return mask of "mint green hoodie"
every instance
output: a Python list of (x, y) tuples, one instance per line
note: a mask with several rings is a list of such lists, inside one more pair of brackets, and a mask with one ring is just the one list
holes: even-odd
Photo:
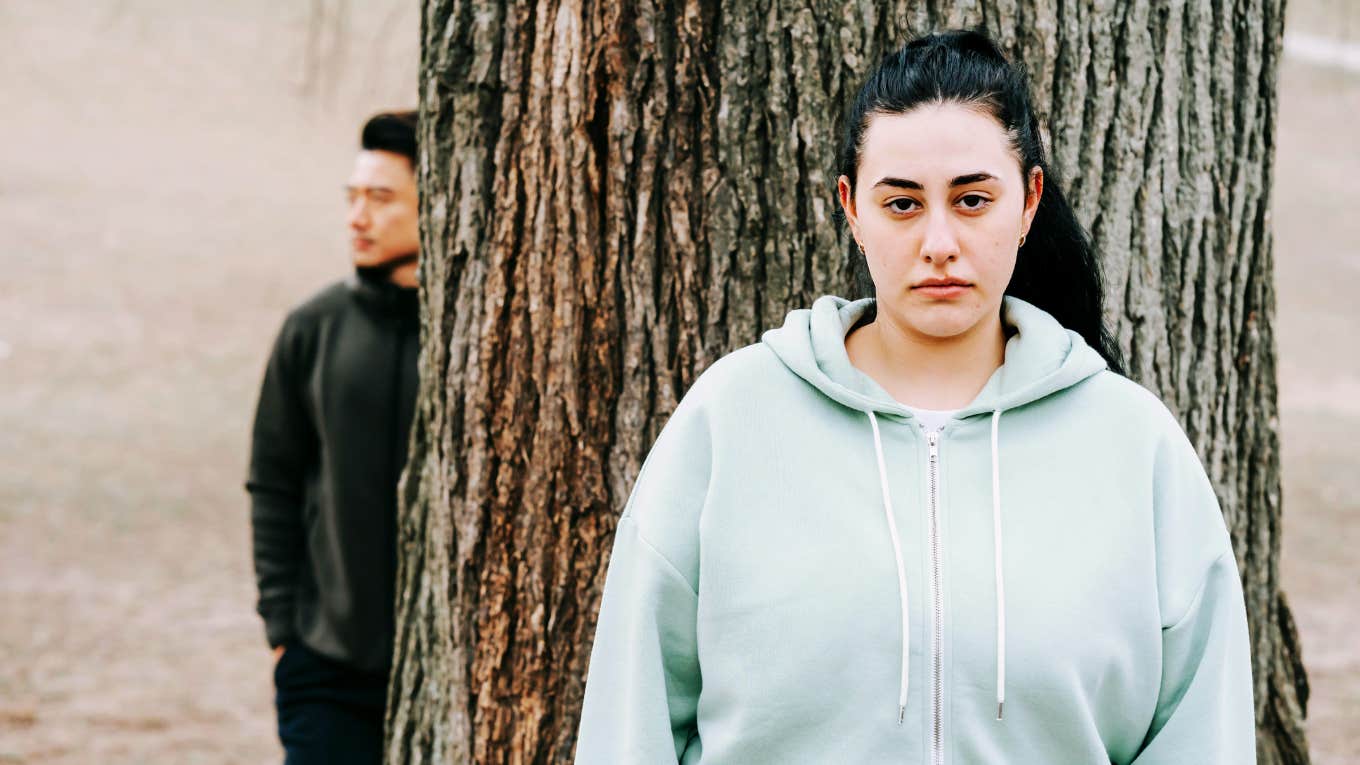
[(1005, 360), (974, 400), (936, 433), (926, 433), (906, 408), (849, 363), (843, 338), (872, 302), (823, 297), (751, 346), (722, 358), (699, 378), (669, 420), (646, 460), (618, 525), (589, 670), (577, 750), (577, 763), (747, 765), (766, 763), (1138, 763), (1254, 763), (1255, 746), (1248, 636), (1239, 576), (1217, 500), (1196, 453), (1174, 418), (1154, 394), (1105, 368), (1102, 357), (1045, 312), (1017, 298), (1004, 300)]

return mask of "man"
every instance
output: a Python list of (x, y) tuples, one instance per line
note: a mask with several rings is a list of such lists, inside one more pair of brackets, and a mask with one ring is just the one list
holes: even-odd
[(289, 313), (276, 340), (263, 380), (254, 426), (247, 488), (251, 498), (253, 548), (261, 617), (276, 658), (274, 674), (279, 734), (288, 763), (380, 763), (386, 683), (393, 643), (396, 488), (404, 462), (417, 388), (418, 321), (416, 287), (418, 247), (415, 112), (378, 114), (367, 122), (347, 190), (354, 275), (323, 290)]

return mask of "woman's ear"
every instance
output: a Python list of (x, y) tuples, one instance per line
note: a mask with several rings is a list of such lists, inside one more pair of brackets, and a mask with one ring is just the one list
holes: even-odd
[(1023, 214), (1022, 235), (1027, 235), (1037, 211), (1043, 190), (1044, 176), (1042, 169), (1036, 166), (1030, 172), (1027, 180), (1026, 199)]
[(848, 176), (840, 175), (837, 182), (839, 201), (854, 238), (858, 242), (862, 242), (859, 229), (859, 224), (855, 207), (853, 191)]

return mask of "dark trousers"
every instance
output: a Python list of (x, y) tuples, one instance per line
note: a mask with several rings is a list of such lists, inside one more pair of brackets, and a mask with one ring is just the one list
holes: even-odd
[(298, 640), (289, 642), (275, 669), (276, 704), (279, 736), (285, 751), (285, 765), (380, 765), (382, 757), (383, 727), (386, 675), (361, 672), (312, 651)]

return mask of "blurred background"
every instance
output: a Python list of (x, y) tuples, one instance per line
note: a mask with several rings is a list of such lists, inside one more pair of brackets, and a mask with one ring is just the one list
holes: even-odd
[[(0, 763), (254, 763), (280, 760), (272, 708), (271, 662), (255, 606), (244, 476), (250, 422), (266, 353), (286, 310), (348, 270), (343, 193), (363, 120), (376, 110), (416, 106), (419, 6), (410, 0), (210, 3), (167, 0), (0, 0), (0, 417)], [(1285, 501), (1283, 577), (1302, 637), (1312, 689), (1308, 727), (1315, 763), (1360, 763), (1360, 448), (1360, 221), (1348, 194), (1360, 167), (1360, 8), (1355, 0), (1289, 0), (1273, 196)]]

